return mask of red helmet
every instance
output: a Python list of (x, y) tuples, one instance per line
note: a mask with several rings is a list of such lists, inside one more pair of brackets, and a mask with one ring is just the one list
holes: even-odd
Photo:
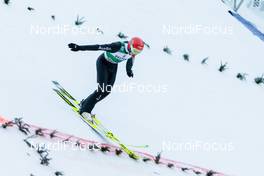
[(144, 42), (141, 38), (137, 37), (133, 37), (129, 42), (128, 48), (129, 47), (130, 49), (132, 54), (136, 55), (140, 53), (144, 48)]

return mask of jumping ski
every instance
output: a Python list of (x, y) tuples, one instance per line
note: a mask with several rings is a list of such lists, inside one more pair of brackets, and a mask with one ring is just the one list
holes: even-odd
[(127, 146), (120, 141), (120, 139), (109, 130), (105, 127), (103, 125), (99, 119), (97, 119), (95, 115), (91, 115), (92, 119), (84, 115), (81, 115), (79, 112), (80, 105), (79, 107), (80, 102), (74, 98), (71, 94), (56, 81), (52, 81), (52, 83), (57, 87), (53, 89), (59, 97), (63, 99), (65, 103), (67, 103), (72, 109), (75, 113), (77, 113), (80, 118), (88, 125), (100, 135), (105, 137), (111, 141), (119, 145), (122, 150), (126, 153), (127, 153), (129, 157), (136, 160), (140, 158), (136, 153), (129, 149), (128, 148)]

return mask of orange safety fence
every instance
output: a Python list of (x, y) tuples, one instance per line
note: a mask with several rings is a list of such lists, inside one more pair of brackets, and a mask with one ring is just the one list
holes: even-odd
[(8, 120), (4, 117), (0, 115), (0, 123), (1, 125), (6, 123), (10, 121), (11, 120)]

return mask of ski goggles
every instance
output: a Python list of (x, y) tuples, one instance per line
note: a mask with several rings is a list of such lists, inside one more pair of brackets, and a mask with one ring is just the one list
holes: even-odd
[(139, 54), (142, 50), (141, 50), (134, 48), (131, 44), (131, 53), (135, 55)]

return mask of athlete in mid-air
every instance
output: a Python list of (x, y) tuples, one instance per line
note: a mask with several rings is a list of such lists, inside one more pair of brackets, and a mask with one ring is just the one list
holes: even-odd
[(111, 90), (115, 82), (118, 64), (119, 63), (127, 60), (126, 66), (126, 70), (128, 77), (133, 77), (133, 73), (132, 68), (134, 61), (135, 57), (144, 49), (144, 42), (141, 38), (137, 37), (133, 37), (130, 41), (125, 41), (115, 42), (110, 44), (98, 45), (84, 45), (80, 46), (76, 44), (72, 43), (68, 45), (71, 51), (96, 51), (100, 50), (105, 51), (98, 58), (96, 63), (98, 88), (90, 95), (80, 103), (80, 108), (79, 113), (82, 115), (91, 117), (91, 113), (96, 103), (100, 101), (110, 94)]

